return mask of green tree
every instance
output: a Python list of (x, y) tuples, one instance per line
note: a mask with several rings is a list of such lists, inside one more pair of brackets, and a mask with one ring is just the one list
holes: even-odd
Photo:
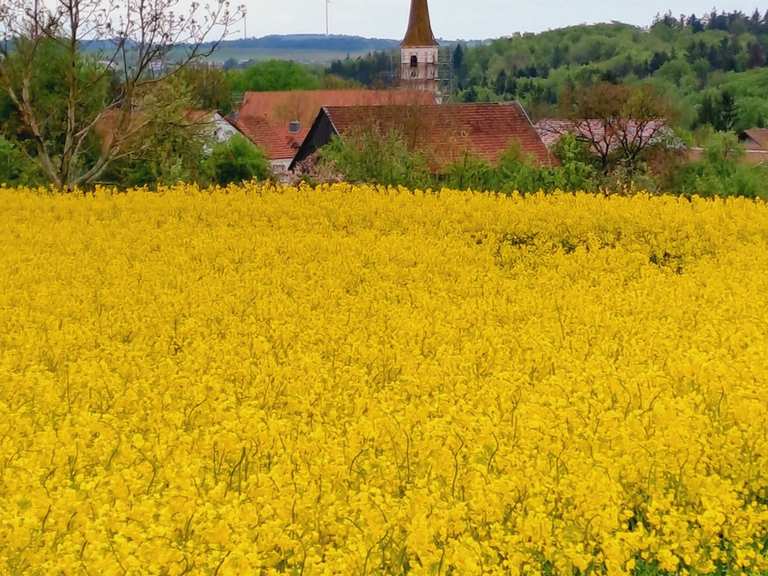
[(495, 191), (498, 185), (498, 176), (494, 168), (487, 162), (466, 151), (460, 158), (444, 168), (442, 173), (441, 184), (449, 188), (460, 190)]
[(675, 173), (666, 187), (667, 191), (688, 195), (709, 196), (741, 196), (768, 199), (768, 191), (764, 185), (768, 179), (768, 165), (755, 166), (746, 164), (742, 161), (745, 151), (734, 134), (720, 133), (714, 135), (706, 147), (704, 159), (683, 166)]
[(262, 180), (270, 178), (271, 174), (269, 163), (263, 152), (242, 136), (236, 135), (226, 141), (214, 146), (210, 155), (205, 161), (204, 170), (209, 181), (216, 184), (225, 185), (232, 183), (238, 183), (255, 179)]
[[(164, 83), (143, 99), (143, 109), (151, 110), (151, 114), (138, 111), (132, 116), (131, 139), (125, 145), (129, 152), (116, 159), (103, 174), (100, 181), (124, 187), (166, 185), (184, 181), (199, 181), (204, 179), (203, 162), (207, 151), (212, 145), (213, 135), (209, 118), (191, 114), (190, 110), (194, 109), (191, 91), (178, 76)], [(112, 136), (110, 132), (115, 127), (111, 126), (102, 135), (99, 145), (103, 146)]]
[(347, 134), (342, 138), (335, 138), (318, 152), (320, 165), (338, 172), (349, 182), (364, 182), (395, 186), (400, 185), (415, 188), (428, 187), (432, 185), (432, 178), (427, 160), (423, 155), (412, 149), (403, 133), (395, 130), (383, 131), (373, 127), (364, 127), (354, 133)]
[(308, 90), (319, 89), (322, 85), (319, 73), (302, 64), (290, 61), (273, 60), (257, 63), (243, 70), (233, 70), (228, 73), (232, 88), (235, 92), (258, 91), (295, 90), (304, 89)]
[[(13, 105), (21, 143), (51, 184), (68, 190), (98, 181), (111, 163), (130, 153), (128, 142), (138, 143), (133, 130), (145, 126), (136, 120), (138, 111), (145, 120), (154, 114), (147, 104), (152, 101), (151, 94), (176, 72), (215, 49), (217, 33), (225, 34), (240, 14), (231, 14), (227, 0), (217, 0), (205, 5), (194, 3), (183, 7), (180, 0), (164, 0), (148, 3), (143, 0), (115, 0), (107, 6), (100, 0), (71, 0), (56, 3), (4, 0), (0, 8), (0, 32), (8, 40), (0, 44), (0, 90)], [(108, 38), (91, 58), (83, 55), (83, 47), (95, 38)], [(110, 137), (94, 146), (97, 130), (107, 123)], [(174, 63), (168, 62), (173, 49)]]
[(184, 83), (191, 91), (192, 102), (195, 107), (202, 110), (216, 110), (226, 115), (232, 111), (233, 94), (229, 75), (220, 68), (205, 64), (195, 64), (182, 69), (179, 75)]
[(721, 93), (721, 96), (719, 106), (719, 118), (718, 125), (714, 126), (719, 130), (724, 131), (729, 131), (733, 129), (737, 118), (737, 111), (735, 98), (731, 92), (726, 90)]
[(14, 142), (8, 140), (4, 137), (0, 135), (0, 184), (11, 186), (32, 186), (40, 184), (43, 182), (36, 165)]

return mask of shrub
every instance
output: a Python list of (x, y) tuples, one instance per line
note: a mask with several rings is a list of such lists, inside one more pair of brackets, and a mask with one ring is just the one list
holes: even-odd
[(742, 163), (744, 151), (734, 134), (721, 134), (712, 135), (702, 160), (683, 166), (677, 175), (673, 176), (668, 186), (668, 191), (686, 195), (715, 196), (740, 196), (756, 198), (768, 198), (768, 166), (753, 166)]
[(543, 167), (538, 165), (522, 151), (519, 145), (514, 143), (502, 154), (496, 166), (492, 166), (486, 162), (467, 153), (460, 161), (451, 164), (444, 170), (442, 183), (448, 187), (460, 189), (489, 190), (507, 193), (516, 192), (528, 193), (543, 190), (548, 191), (557, 189), (570, 191), (595, 189), (598, 183), (597, 170), (585, 160), (586, 154), (581, 143), (572, 136), (565, 135), (554, 154), (561, 159), (561, 166)]
[(269, 163), (262, 151), (240, 135), (235, 135), (227, 141), (215, 145), (210, 155), (205, 162), (204, 172), (211, 183), (222, 185), (237, 183), (254, 179), (263, 180), (272, 177)]
[(405, 186), (417, 188), (431, 187), (433, 181), (427, 160), (422, 153), (411, 151), (403, 135), (396, 131), (383, 132), (374, 128), (369, 128), (340, 138), (335, 138), (319, 151), (319, 165), (326, 168), (330, 166), (342, 174), (349, 182), (365, 182), (393, 186)]
[(19, 186), (33, 186), (41, 183), (42, 179), (36, 164), (22, 152), (16, 144), (0, 135), (0, 184)]
[(464, 190), (468, 189), (477, 190), (492, 190), (496, 188), (498, 177), (494, 168), (489, 164), (483, 160), (466, 152), (461, 159), (449, 165), (443, 172), (443, 176), (440, 182), (445, 186), (451, 188)]

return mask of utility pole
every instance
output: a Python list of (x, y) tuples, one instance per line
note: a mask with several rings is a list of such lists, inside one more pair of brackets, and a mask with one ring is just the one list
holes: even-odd
[(329, 34), (329, 10), (330, 0), (325, 0), (325, 33), (327, 37)]

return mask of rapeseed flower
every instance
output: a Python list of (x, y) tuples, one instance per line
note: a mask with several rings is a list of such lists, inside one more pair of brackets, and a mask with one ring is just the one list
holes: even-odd
[(768, 560), (768, 206), (751, 200), (563, 194), (504, 197), (446, 190), (435, 193), (348, 185), (290, 188), (254, 184), (209, 191), (181, 185), (156, 192), (99, 190), (88, 196), (43, 195), (31, 190), (0, 189), (0, 552), (0, 574), (607, 574), (765, 574)]

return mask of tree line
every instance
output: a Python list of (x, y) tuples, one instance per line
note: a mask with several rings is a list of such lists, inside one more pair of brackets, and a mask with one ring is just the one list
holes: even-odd
[[(768, 105), (764, 96), (768, 87), (768, 11), (751, 13), (713, 11), (708, 14), (683, 16), (659, 15), (646, 29), (618, 23), (575, 26), (536, 34), (517, 34), (477, 46), (455, 45), (451, 60), (454, 90), (451, 99), (464, 102), (519, 100), (529, 108), (534, 116), (543, 117), (556, 113), (561, 96), (576, 87), (601, 83), (652, 84), (678, 103), (681, 113), (678, 120), (680, 127), (691, 130), (708, 125), (720, 130), (743, 129), (768, 124)], [(389, 53), (374, 53), (364, 57), (334, 62), (327, 72), (371, 86), (396, 82)]]

